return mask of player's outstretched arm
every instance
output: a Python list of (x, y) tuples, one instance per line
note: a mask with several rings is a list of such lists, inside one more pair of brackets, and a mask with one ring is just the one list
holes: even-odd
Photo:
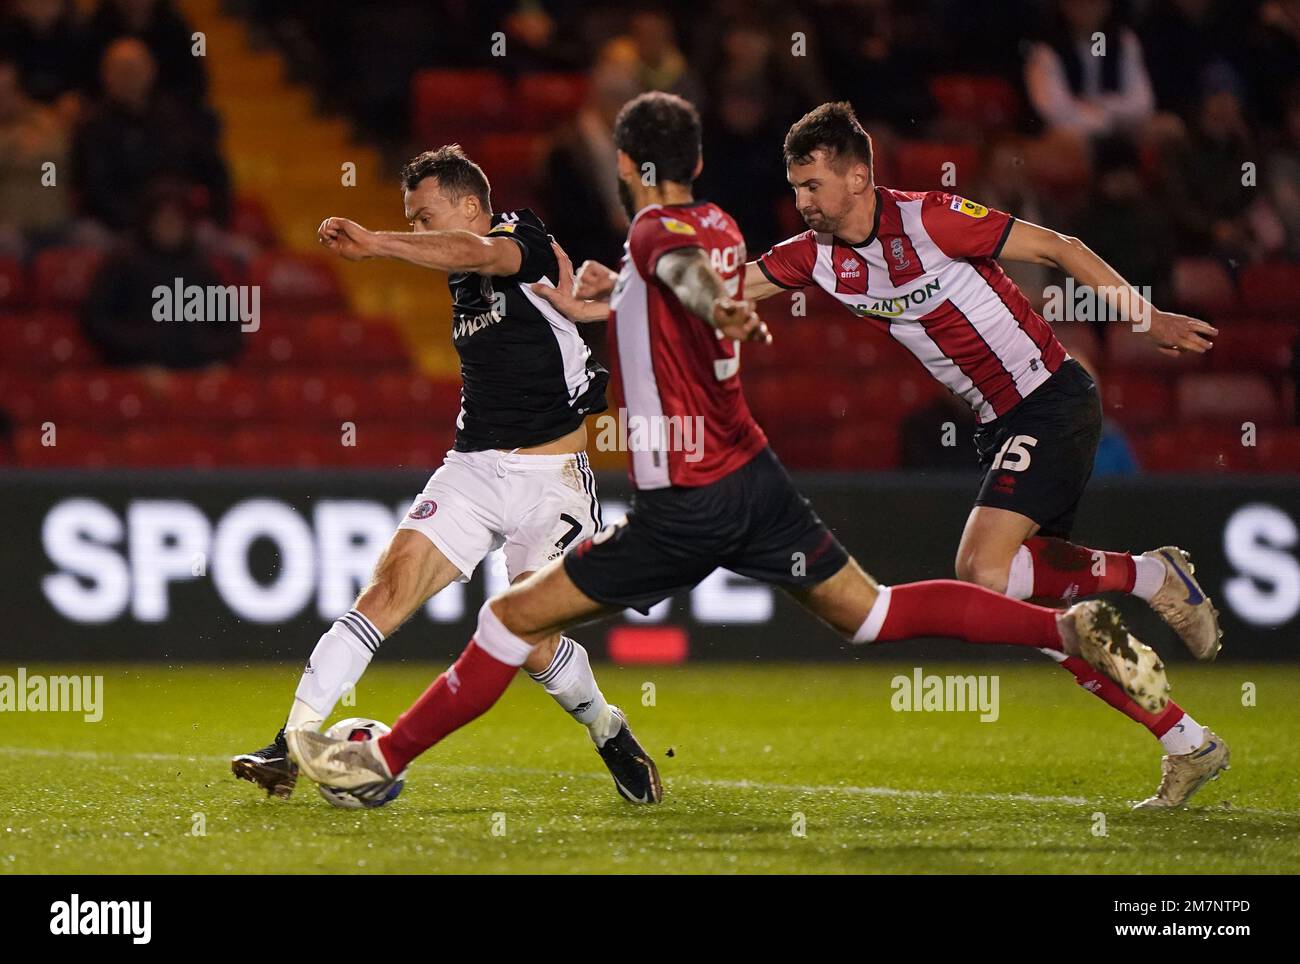
[[(540, 281), (530, 285), (530, 289), (575, 323), (589, 323), (603, 321), (609, 317), (610, 309), (608, 301), (583, 297), (580, 293), (580, 286), (574, 278), (571, 259), (559, 244), (552, 239), (552, 246), (558, 266), (558, 275), (555, 286)], [(595, 262), (584, 262), (584, 269)]]
[(747, 263), (745, 267), (744, 290), (747, 297), (753, 301), (759, 301), (773, 296), (787, 290), (773, 283), (760, 268), (757, 261), (752, 261)]
[(1212, 339), (1219, 331), (1204, 321), (1184, 315), (1159, 310), (1113, 268), (1078, 239), (1028, 222), (1017, 220), (1013, 225), (1000, 254), (1000, 259), (1025, 262), (1056, 267), (1070, 274), (1079, 282), (1090, 287), (1123, 317), (1135, 322), (1135, 330), (1145, 332), (1165, 354), (1178, 355), (1184, 352), (1204, 353), (1213, 346)]
[(696, 246), (669, 251), (659, 258), (655, 268), (656, 276), (673, 292), (684, 307), (713, 326), (725, 336), (742, 341), (772, 342), (770, 332), (754, 310), (752, 301), (733, 299), (728, 295), (724, 283), (714, 270), (704, 250)]
[(374, 232), (348, 219), (331, 217), (324, 220), (318, 229), (318, 240), (328, 248), (346, 259), (355, 261), (371, 258), (389, 258), (428, 268), (449, 272), (470, 272), (489, 275), (511, 275), (520, 269), (522, 256), (519, 245), (507, 237), (482, 236), (466, 230), (453, 230), (422, 232)]

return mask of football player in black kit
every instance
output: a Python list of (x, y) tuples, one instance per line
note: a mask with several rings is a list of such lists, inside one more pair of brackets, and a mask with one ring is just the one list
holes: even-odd
[[(553, 284), (558, 276), (556, 257), (544, 224), (529, 210), (492, 214), (489, 180), (456, 144), (413, 157), (400, 172), (410, 232), (373, 232), (345, 218), (327, 218), (318, 229), (319, 242), (345, 259), (391, 258), (446, 272), (453, 299), (452, 337), (461, 361), (462, 401), (454, 446), (403, 519), (356, 604), (320, 638), (302, 676), (286, 725), (318, 729), (344, 694), (356, 684), (380, 644), (433, 595), (454, 581), (466, 581), (486, 554), (503, 546), (509, 581), (518, 582), (601, 528), (594, 478), (587, 460), (585, 416), (605, 409), (606, 370), (594, 363), (574, 324), (530, 289), (535, 282)], [(655, 764), (636, 741), (621, 710), (605, 702), (582, 645), (558, 633), (523, 666), (565, 710), (586, 727), (621, 796), (635, 803), (658, 803), (663, 793)], [(268, 747), (232, 759), (232, 772), (279, 797), (290, 796), (297, 776), (281, 731)]]

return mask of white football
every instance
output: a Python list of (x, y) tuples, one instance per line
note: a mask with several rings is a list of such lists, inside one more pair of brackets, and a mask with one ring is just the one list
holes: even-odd
[[(336, 722), (325, 731), (326, 736), (336, 740), (364, 741), (376, 739), (390, 732), (390, 728), (381, 722), (365, 718), (350, 718)], [(388, 793), (382, 799), (364, 801), (352, 795), (349, 791), (318, 784), (318, 790), (325, 799), (334, 806), (345, 809), (367, 809), (381, 807), (395, 799), (401, 792), (404, 786), (404, 779), (399, 778)]]

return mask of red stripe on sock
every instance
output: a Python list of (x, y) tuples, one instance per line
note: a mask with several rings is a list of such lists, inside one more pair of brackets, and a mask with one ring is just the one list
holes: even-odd
[(472, 640), (453, 666), (443, 673), (395, 723), (391, 733), (379, 739), (379, 747), (392, 773), (397, 774), (406, 769), (411, 761), (452, 732), (467, 724), (491, 708), (508, 686), (518, 668), (495, 659)]
[(1057, 611), (1015, 600), (975, 585), (953, 580), (932, 580), (891, 587), (888, 613), (877, 638), (878, 642), (924, 637), (946, 637), (973, 643), (1009, 644), (1061, 650), (1062, 645), (1057, 627)]
[(1033, 559), (1033, 597), (1047, 599), (1073, 599), (1110, 591), (1131, 592), (1135, 584), (1136, 567), (1130, 554), (1095, 550), (1058, 539), (1034, 536), (1024, 542)]

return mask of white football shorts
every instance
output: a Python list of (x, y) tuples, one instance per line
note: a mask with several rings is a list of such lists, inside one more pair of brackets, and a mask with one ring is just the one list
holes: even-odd
[(415, 530), (426, 536), (462, 573), (460, 581), (467, 581), (480, 561), (491, 551), (504, 547), (506, 570), (511, 583), (522, 573), (535, 571), (564, 553), (569, 547), (600, 530), (601, 523), (594, 476), (585, 453), (533, 455), (489, 450), (474, 452), (450, 451), (397, 528)]

